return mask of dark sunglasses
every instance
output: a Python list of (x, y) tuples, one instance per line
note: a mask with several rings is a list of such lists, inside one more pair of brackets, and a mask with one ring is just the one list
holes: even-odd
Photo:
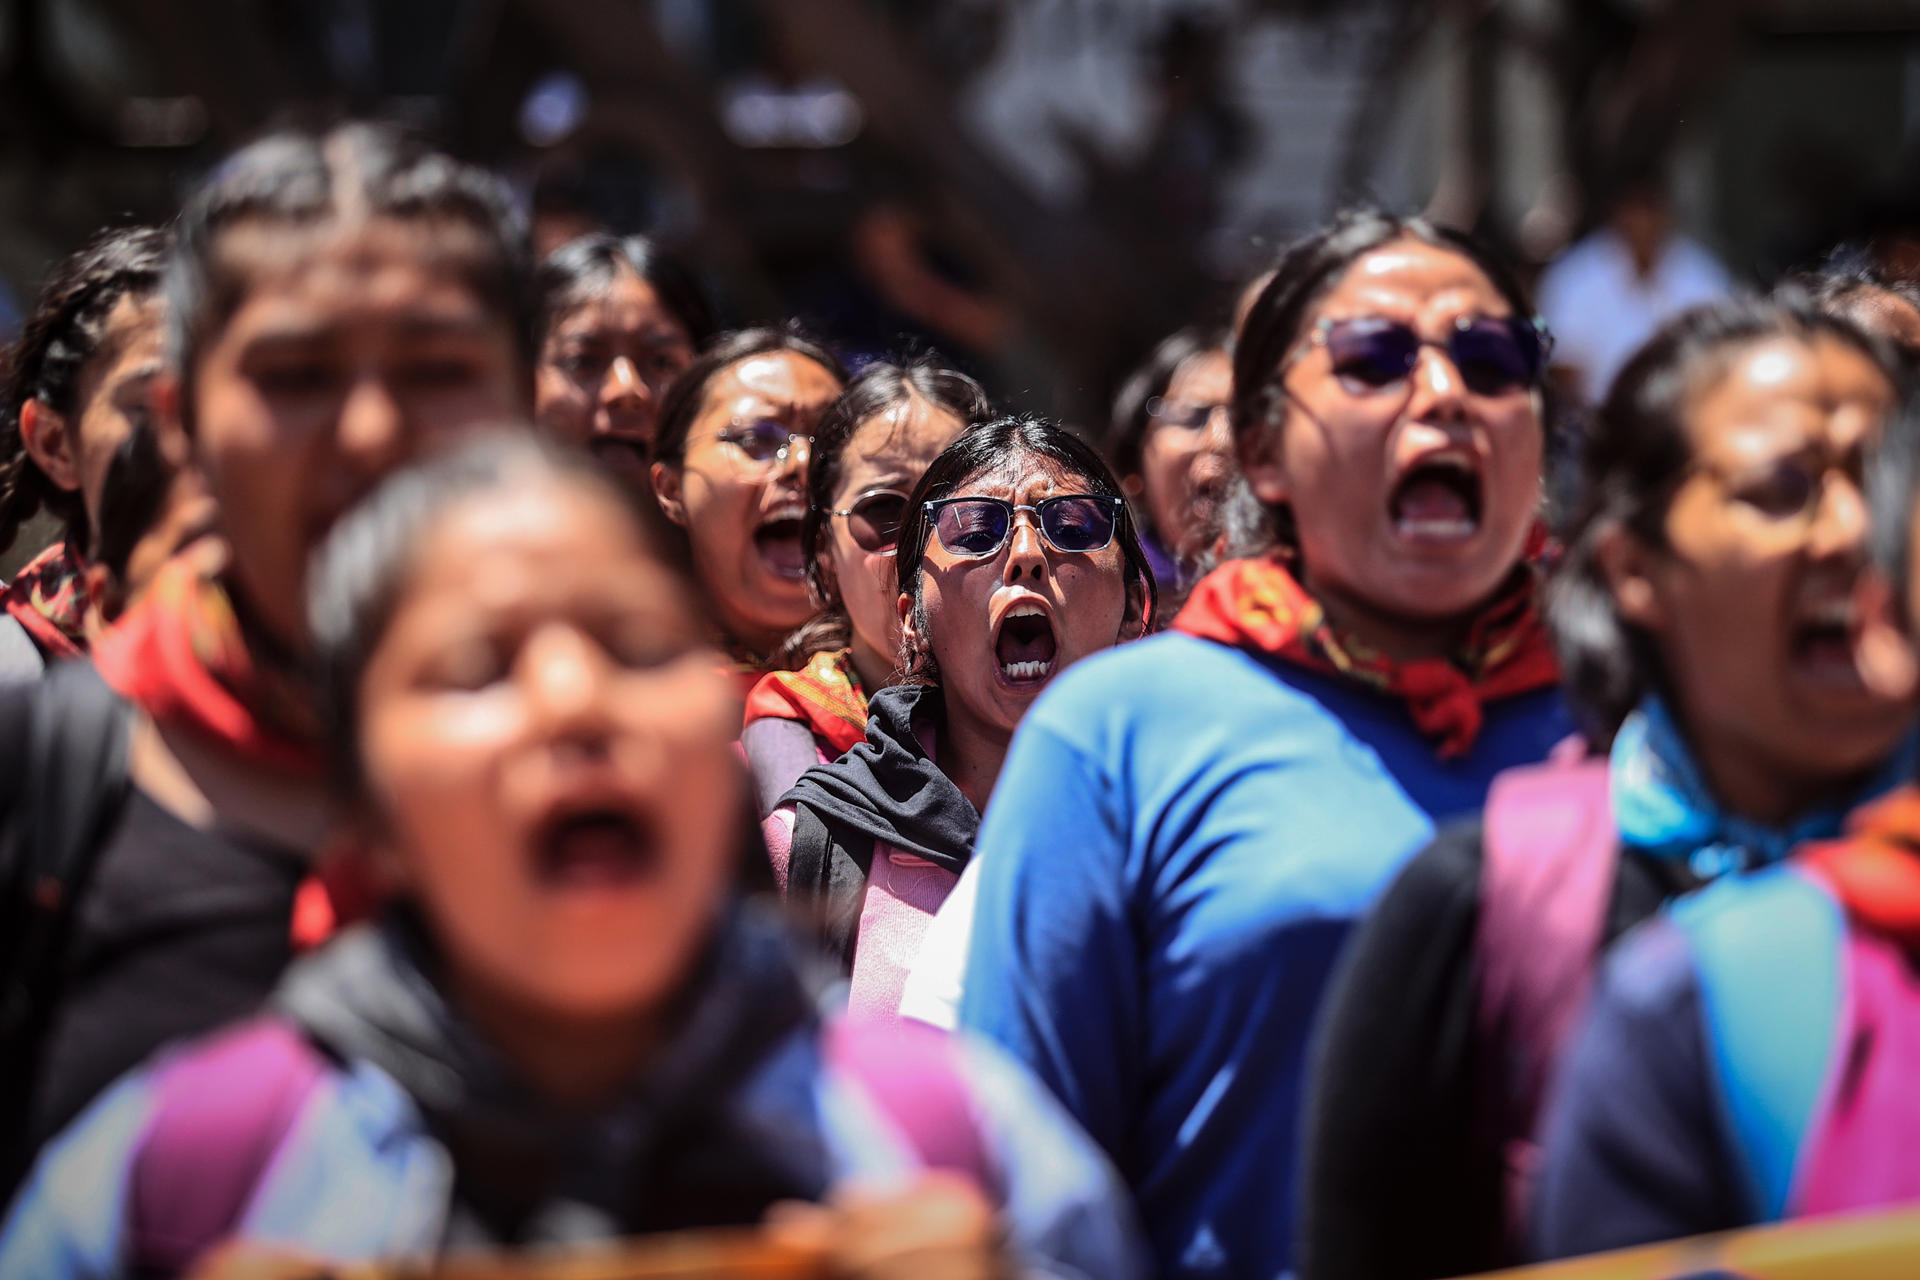
[(1307, 345), (1325, 345), (1335, 375), (1371, 388), (1386, 388), (1408, 377), (1417, 365), (1421, 347), (1434, 346), (1444, 351), (1469, 389), (1479, 395), (1499, 395), (1539, 383), (1551, 348), (1551, 337), (1539, 323), (1511, 317), (1480, 317), (1462, 316), (1443, 340), (1427, 339), (1405, 322), (1373, 317), (1346, 319), (1320, 318), (1307, 340)]
[(830, 510), (827, 515), (847, 518), (849, 532), (858, 547), (869, 553), (893, 554), (897, 549), (901, 527), (907, 510), (908, 495), (895, 490), (881, 489), (862, 494), (846, 510)]
[(1044, 541), (1062, 553), (1094, 553), (1111, 545), (1123, 501), (1120, 497), (1082, 494), (1051, 497), (1033, 505), (1017, 505), (1002, 499), (986, 497), (957, 497), (927, 502), (924, 506), (942, 546), (951, 554), (968, 557), (994, 556), (1009, 540), (1017, 512), (1032, 512)]

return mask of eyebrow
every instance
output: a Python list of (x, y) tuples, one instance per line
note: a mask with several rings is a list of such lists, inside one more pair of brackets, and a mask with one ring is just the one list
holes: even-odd
[[(247, 338), (243, 346), (249, 351), (283, 348), (304, 348), (337, 341), (358, 327), (358, 323), (336, 322), (313, 326), (290, 324), (264, 327)], [(492, 326), (489, 318), (422, 315), (403, 315), (392, 326), (398, 337), (411, 340), (447, 338), (475, 339), (487, 336)]]

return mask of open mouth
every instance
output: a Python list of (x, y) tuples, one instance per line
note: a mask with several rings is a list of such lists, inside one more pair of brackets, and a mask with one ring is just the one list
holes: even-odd
[(1477, 470), (1468, 459), (1456, 454), (1444, 454), (1422, 459), (1406, 471), (1392, 491), (1389, 502), (1389, 513), (1396, 530), (1405, 537), (1423, 540), (1456, 540), (1470, 537), (1479, 529), (1482, 511), (1482, 484)]
[(622, 887), (642, 880), (654, 870), (658, 862), (656, 845), (648, 825), (628, 812), (611, 808), (589, 808), (558, 813), (541, 827), (534, 842), (537, 878), (543, 885), (568, 889)]
[(801, 524), (805, 509), (796, 503), (789, 503), (775, 510), (756, 527), (753, 536), (756, 548), (762, 560), (776, 576), (797, 581), (804, 580), (805, 568), (801, 540)]
[(1796, 621), (1790, 633), (1789, 656), (1795, 668), (1821, 685), (1852, 688), (1862, 684), (1856, 657), (1855, 632), (1855, 611), (1850, 601), (1841, 600), (1829, 603), (1809, 611)]
[(1051, 619), (1045, 611), (1035, 604), (1015, 605), (1002, 619), (995, 640), (995, 655), (1002, 680), (1016, 687), (1043, 684), (1052, 673), (1058, 647)]

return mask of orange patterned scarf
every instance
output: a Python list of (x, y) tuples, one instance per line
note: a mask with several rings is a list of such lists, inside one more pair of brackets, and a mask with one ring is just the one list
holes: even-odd
[(866, 739), (867, 696), (851, 658), (851, 649), (818, 653), (802, 670), (770, 672), (759, 680), (747, 699), (745, 718), (747, 725), (764, 718), (796, 720), (807, 724), (813, 734), (830, 746), (832, 755), (839, 756)]
[(1483, 724), (1485, 703), (1554, 686), (1559, 680), (1558, 667), (1534, 604), (1535, 573), (1524, 565), (1474, 621), (1453, 660), (1432, 658), (1400, 663), (1335, 630), (1321, 608), (1276, 556), (1231, 561), (1201, 579), (1172, 624), (1172, 629), (1349, 679), (1401, 699), (1421, 732), (1437, 740), (1440, 758), (1454, 758), (1470, 751)]
[(0, 598), (8, 614), (16, 619), (50, 661), (80, 656), (86, 651), (85, 618), (90, 603), (85, 580), (85, 562), (70, 544), (63, 541), (48, 548), (22, 568)]
[(294, 677), (256, 664), (226, 588), (186, 563), (177, 561), (161, 570), (144, 596), (95, 644), (94, 661), (109, 684), (162, 724), (188, 728), (245, 757), (289, 773), (316, 777), (322, 770), (318, 717), (312, 691)]
[(1920, 952), (1920, 788), (1910, 785), (1858, 810), (1848, 822), (1849, 835), (1841, 839), (1808, 844), (1798, 852), (1804, 864), (1829, 886), (1855, 919), (1895, 940), (1910, 951)]

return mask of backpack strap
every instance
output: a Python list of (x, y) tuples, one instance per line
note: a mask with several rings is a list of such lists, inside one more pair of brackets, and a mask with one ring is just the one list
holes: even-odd
[(898, 1128), (925, 1167), (962, 1174), (990, 1198), (999, 1199), (1001, 1180), (975, 1113), (971, 1090), (961, 1070), (959, 1041), (944, 1031), (911, 1020), (838, 1018), (825, 1028), (824, 1051), (829, 1064), (853, 1078)]
[(1491, 785), (1483, 821), (1483, 861), (1474, 944), (1480, 1121), (1505, 1166), (1507, 1225), (1512, 1236), (1524, 1230), (1527, 1203), (1539, 1155), (1535, 1134), (1547, 1082), (1588, 995), (1600, 950), (1618, 862), (1618, 836), (1612, 813), (1605, 759), (1526, 766), (1501, 773)]
[(864, 901), (864, 891), (874, 852), (872, 837), (831, 823), (803, 800), (794, 803), (794, 821), (787, 873), (788, 898), (816, 912), (817, 938), (829, 955), (838, 960), (843, 971), (850, 975)]
[(1796, 867), (1783, 865), (1728, 881), (1679, 901), (1670, 910), (1671, 919), (1688, 940), (1699, 985), (1703, 1035), (1728, 1127), (1747, 1175), (1744, 1187), (1756, 1222), (1778, 1221), (1790, 1213), (1803, 1149), (1821, 1115), (1837, 1060), (1847, 1013), (1847, 924), (1839, 902)]
[(243, 1026), (161, 1066), (154, 1084), (154, 1103), (130, 1173), (127, 1215), (131, 1274), (148, 1278), (183, 1275), (205, 1252), (233, 1234), (278, 1151), (326, 1070), (327, 1060), (297, 1027), (280, 1020), (263, 1019)]
[(57, 663), (27, 692), (24, 701), (25, 760), (6, 797), (5, 884), (0, 886), (0, 931), (6, 935), (0, 961), (0, 1099), (1, 1151), (0, 1195), (24, 1172), (32, 1154), (26, 1147), (41, 1042), (51, 1018), (77, 899), (83, 894), (103, 839), (123, 808), (129, 791), (130, 708), (87, 661)]

